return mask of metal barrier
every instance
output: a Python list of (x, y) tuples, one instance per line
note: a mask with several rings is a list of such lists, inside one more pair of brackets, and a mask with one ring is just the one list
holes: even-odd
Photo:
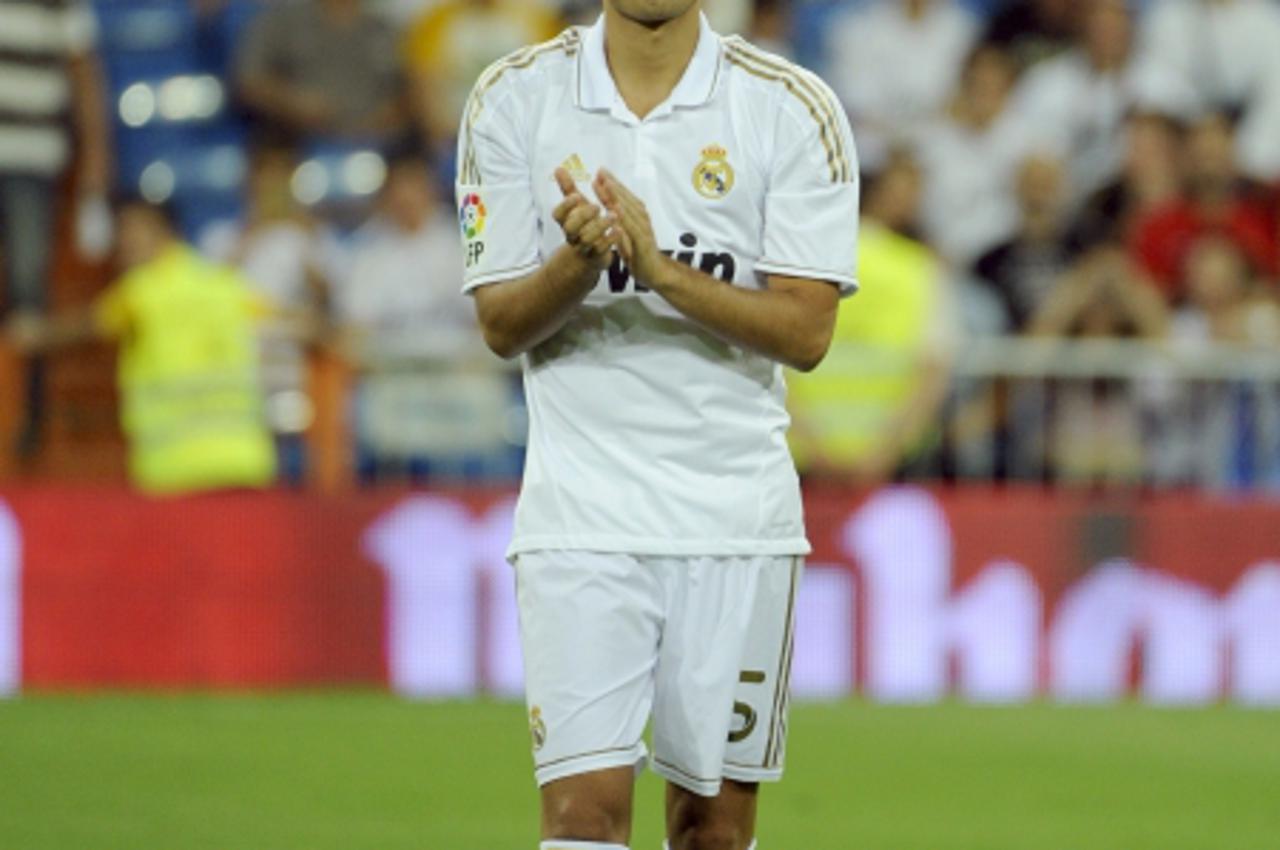
[[(990, 337), (968, 340), (950, 367), (950, 390), (925, 458), (908, 466), (913, 480), (1022, 481), (1115, 488), (1202, 488), (1214, 490), (1280, 490), (1280, 352), (1219, 345), (1193, 346), (1118, 340), (1094, 341)], [(402, 358), (393, 361), (370, 358), (363, 369), (368, 387), (366, 431), (380, 450), (401, 453), (414, 447), (422, 454), (438, 453), (462, 432), (469, 435), (458, 447), (468, 453), (498, 452), (523, 443), (524, 408), (518, 393), (502, 397), (485, 369), (442, 370), (441, 360)], [(855, 365), (865, 377), (902, 372), (902, 356), (846, 345), (834, 351), (829, 364)], [(512, 372), (519, 367), (514, 361), (500, 366)]]
[(946, 476), (962, 479), (1026, 480), (1108, 487), (1197, 487), (1221, 490), (1280, 490), (1280, 352), (1223, 345), (1193, 346), (1151, 342), (983, 338), (969, 341), (953, 363), (952, 387), (932, 468)]

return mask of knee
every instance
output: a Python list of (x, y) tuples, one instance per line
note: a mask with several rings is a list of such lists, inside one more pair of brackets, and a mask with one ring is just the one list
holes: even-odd
[(544, 834), (550, 837), (573, 841), (627, 844), (630, 828), (630, 808), (627, 802), (583, 795), (563, 795), (545, 812)]
[(745, 850), (751, 842), (750, 825), (730, 811), (694, 804), (675, 807), (669, 822), (671, 850)]
[(688, 824), (676, 832), (671, 843), (671, 850), (746, 850), (750, 843), (750, 838), (744, 834), (737, 824), (728, 821), (719, 820)]

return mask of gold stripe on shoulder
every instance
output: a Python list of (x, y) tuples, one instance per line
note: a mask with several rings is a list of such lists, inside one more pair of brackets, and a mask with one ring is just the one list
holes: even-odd
[(784, 82), (789, 90), (808, 107), (815, 120), (823, 123), (816, 113), (820, 111), (825, 119), (825, 127), (829, 135), (827, 141), (834, 145), (839, 166), (839, 182), (850, 182), (853, 176), (838, 116), (838, 108), (827, 94), (815, 75), (800, 67), (773, 57), (736, 36), (726, 40), (733, 54), (778, 75), (777, 81)]
[(812, 102), (801, 91), (795, 80), (788, 78), (761, 68), (731, 51), (724, 54), (724, 58), (751, 75), (772, 82), (782, 83), (799, 101), (803, 103), (818, 124), (819, 135), (822, 139), (822, 145), (827, 151), (827, 165), (831, 172), (831, 183), (844, 183), (844, 168), (831, 141), (831, 134), (828, 130), (827, 120), (820, 115)]
[(733, 36), (733, 46), (760, 65), (795, 77), (814, 100), (818, 102), (827, 116), (838, 152), (843, 164), (843, 180), (851, 180), (852, 172), (839, 118), (843, 108), (832, 98), (826, 85), (812, 72), (800, 66), (770, 54), (740, 37)]
[(832, 183), (849, 183), (852, 179), (852, 169), (846, 154), (844, 137), (835, 107), (819, 86), (806, 76), (805, 70), (793, 65), (783, 65), (735, 37), (727, 41), (726, 59), (756, 77), (782, 83), (788, 92), (803, 104), (818, 126), (823, 145), (827, 150), (827, 162), (832, 170)]
[(508, 71), (528, 68), (541, 56), (560, 50), (569, 56), (576, 55), (580, 41), (580, 35), (577, 28), (569, 28), (552, 40), (524, 48), (493, 64), (479, 78), (464, 110), (466, 118), (466, 153), (460, 165), (459, 180), (465, 184), (471, 181), (474, 186), (481, 182), (478, 166), (475, 159), (472, 131), (484, 110), (484, 97), (502, 78)]

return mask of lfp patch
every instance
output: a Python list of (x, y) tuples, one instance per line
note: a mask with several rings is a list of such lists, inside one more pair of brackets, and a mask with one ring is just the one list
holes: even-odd
[(463, 198), (459, 212), (459, 219), (462, 232), (466, 239), (473, 240), (483, 233), (487, 216), (487, 211), (482, 199), (478, 193), (471, 193)]

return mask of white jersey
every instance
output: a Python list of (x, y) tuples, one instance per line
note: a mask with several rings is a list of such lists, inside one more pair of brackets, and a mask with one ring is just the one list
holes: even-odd
[[(624, 104), (607, 67), (603, 19), (593, 27), (569, 29), (555, 40), (522, 51), (492, 66), (478, 81), (460, 135), (458, 201), (467, 261), (465, 291), (534, 273), (565, 241), (551, 213), (563, 198), (553, 175), (563, 165), (591, 198), (590, 179), (601, 166), (609, 169), (647, 204), (658, 243), (677, 260), (739, 287), (762, 290), (769, 274), (827, 280), (849, 295), (854, 289), (859, 174), (849, 125), (828, 87), (813, 75), (734, 37), (721, 38), (704, 22), (690, 66), (668, 100), (640, 121)], [(660, 555), (807, 555), (798, 478), (784, 437), (789, 424), (782, 368), (770, 359), (732, 344), (690, 320), (635, 280), (618, 259), (560, 331), (523, 357), (530, 422), (529, 451), (510, 554), (553, 549)]]

